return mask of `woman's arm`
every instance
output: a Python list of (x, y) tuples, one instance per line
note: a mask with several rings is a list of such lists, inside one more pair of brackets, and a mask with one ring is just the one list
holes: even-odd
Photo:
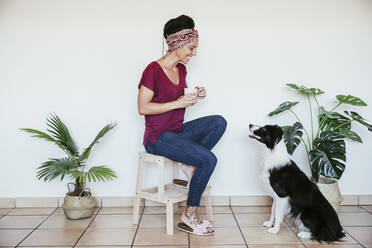
[(155, 103), (151, 102), (152, 99), (155, 93), (151, 90), (142, 85), (139, 90), (138, 97), (138, 111), (140, 115), (154, 115), (164, 113), (175, 109), (188, 107), (191, 106), (196, 103), (196, 99), (195, 94), (188, 94), (184, 96), (179, 97), (177, 100), (165, 103)]

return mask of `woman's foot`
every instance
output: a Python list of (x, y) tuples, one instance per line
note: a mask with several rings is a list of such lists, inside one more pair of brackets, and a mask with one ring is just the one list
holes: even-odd
[(210, 222), (206, 220), (200, 221), (200, 220), (197, 215), (197, 208), (195, 207), (186, 207), (186, 211), (182, 214), (181, 219), (182, 222), (177, 225), (178, 229), (192, 234), (204, 236), (205, 235), (210, 235), (214, 234), (214, 230), (211, 223)]

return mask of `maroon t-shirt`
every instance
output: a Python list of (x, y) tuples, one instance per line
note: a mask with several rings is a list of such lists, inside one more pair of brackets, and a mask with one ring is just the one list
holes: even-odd
[[(179, 75), (179, 81), (178, 85), (173, 84), (158, 63), (154, 61), (147, 66), (144, 71), (138, 87), (139, 88), (143, 85), (155, 93), (151, 102), (158, 103), (164, 103), (176, 100), (181, 96), (184, 95), (184, 88), (187, 88), (186, 79), (186, 67), (182, 64), (177, 64)], [(180, 108), (160, 114), (152, 115), (145, 115), (145, 130), (143, 142), (145, 146), (148, 139), (154, 144), (159, 136), (163, 133), (168, 131), (177, 132), (181, 132), (184, 119), (185, 108)]]

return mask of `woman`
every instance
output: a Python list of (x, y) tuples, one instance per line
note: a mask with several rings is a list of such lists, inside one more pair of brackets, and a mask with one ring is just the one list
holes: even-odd
[(186, 66), (192, 56), (196, 56), (196, 50), (198, 46), (198, 32), (194, 28), (194, 21), (188, 16), (182, 15), (174, 19), (169, 20), (164, 27), (164, 36), (169, 48), (165, 56), (149, 64), (144, 71), (139, 85), (138, 102), (138, 109), (140, 114), (145, 116), (146, 125), (143, 143), (147, 152), (153, 154), (163, 156), (187, 165), (191, 165), (183, 169), (189, 180), (189, 192), (186, 209), (181, 218), (182, 222), (178, 224), (178, 228), (183, 231), (199, 235), (210, 235), (214, 233), (211, 223), (205, 220), (200, 222), (197, 213), (197, 209), (200, 205), (200, 200), (217, 162), (216, 157), (211, 151), (223, 134), (226, 128), (226, 120), (221, 116), (206, 116), (183, 124), (185, 109), (197, 103), (197, 97), (203, 98), (207, 95), (204, 87), (195, 86), (197, 93), (184, 94), (184, 88), (187, 88), (186, 79)]

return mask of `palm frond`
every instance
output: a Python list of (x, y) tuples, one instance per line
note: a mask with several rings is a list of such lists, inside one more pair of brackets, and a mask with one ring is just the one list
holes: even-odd
[(86, 174), (86, 172), (78, 170), (71, 170), (65, 173), (70, 176), (70, 178), (74, 180), (75, 182), (76, 178), (77, 180), (78, 178), (81, 183)]
[(68, 129), (58, 116), (54, 114), (50, 114), (50, 115), (47, 119), (47, 125), (49, 128), (47, 129), (52, 135), (55, 139), (64, 149), (68, 154), (72, 156), (72, 157), (79, 156), (79, 150), (77, 146), (71, 136)]
[(58, 146), (63, 150), (65, 149), (59, 142), (49, 135), (41, 131), (33, 129), (27, 128), (20, 128), (21, 131), (24, 131), (28, 133), (33, 134), (35, 134), (30, 137), (35, 137), (46, 140), (47, 141), (55, 143)]
[(80, 158), (82, 160), (87, 160), (93, 147), (96, 143), (99, 143), (99, 139), (103, 137), (105, 134), (111, 130), (116, 126), (117, 126), (117, 123), (114, 122), (107, 124), (97, 135), (91, 144), (85, 149)]
[(84, 177), (85, 177), (85, 181), (87, 180), (88, 182), (95, 181), (93, 182), (99, 181), (103, 181), (103, 182), (111, 180), (117, 177), (115, 173), (110, 169), (105, 166), (93, 166), (95, 167), (91, 167)]
[(44, 179), (44, 181), (50, 181), (59, 176), (61, 176), (61, 181), (63, 180), (65, 175), (69, 173), (74, 167), (74, 161), (69, 158), (62, 158), (58, 159), (52, 158), (42, 164), (42, 166), (38, 167), (37, 176), (38, 179)]

